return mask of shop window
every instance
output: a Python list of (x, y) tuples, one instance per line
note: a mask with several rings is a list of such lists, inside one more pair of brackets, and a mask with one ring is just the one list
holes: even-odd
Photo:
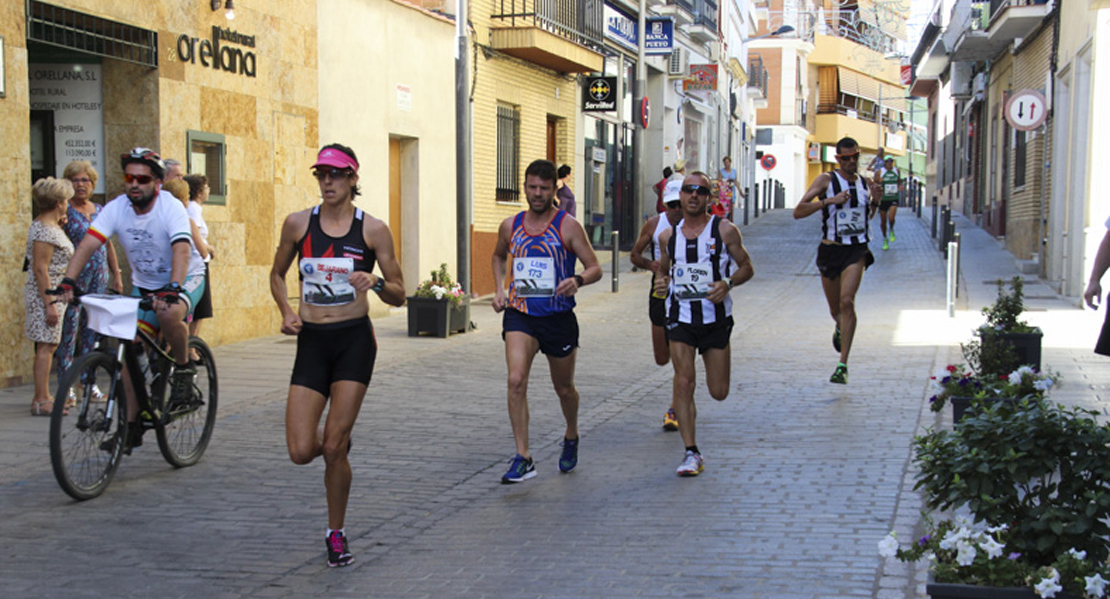
[(499, 104), (497, 108), (497, 154), (496, 177), (496, 201), (517, 202), (520, 196), (520, 183), (519, 146), (521, 123), (519, 108), (511, 105)]
[(188, 173), (205, 175), (208, 179), (210, 191), (208, 203), (218, 205), (225, 205), (227, 196), (226, 159), (226, 144), (224, 135), (189, 130), (186, 135), (188, 148), (186, 169)]
[(1022, 188), (1026, 182), (1026, 147), (1026, 131), (1015, 131), (1015, 136), (1014, 179), (1014, 188)]

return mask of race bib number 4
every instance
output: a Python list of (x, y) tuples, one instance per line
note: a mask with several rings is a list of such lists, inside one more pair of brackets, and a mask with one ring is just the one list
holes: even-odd
[(681, 300), (700, 299), (705, 298), (708, 294), (713, 282), (712, 273), (712, 266), (709, 262), (677, 265), (674, 270), (674, 290), (676, 298)]
[(555, 295), (556, 281), (554, 259), (549, 257), (513, 257), (513, 283), (516, 294), (521, 297), (550, 297)]
[(353, 259), (349, 258), (302, 258), (299, 267), (302, 278), (302, 301), (310, 305), (333, 306), (348, 304), (355, 300), (355, 288), (350, 284), (349, 279), (354, 270)]

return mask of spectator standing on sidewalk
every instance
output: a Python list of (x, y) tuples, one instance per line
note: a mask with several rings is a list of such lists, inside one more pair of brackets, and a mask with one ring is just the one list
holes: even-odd
[(676, 472), (679, 476), (696, 476), (704, 470), (704, 459), (696, 443), (696, 410), (694, 395), (696, 383), (695, 352), (702, 355), (710, 396), (719, 401), (727, 398), (730, 385), (730, 338), (733, 325), (731, 289), (751, 279), (755, 271), (738, 229), (731, 222), (706, 212), (712, 191), (709, 176), (697, 170), (685, 178), (680, 195), (683, 220), (676, 226), (659, 234), (660, 271), (670, 273), (655, 282), (656, 292), (669, 291), (667, 332), (674, 371), (673, 402), (685, 451), (684, 459)]
[[(672, 181), (667, 183), (664, 196), (665, 212), (649, 218), (642, 228), (639, 236), (632, 249), (630, 259), (633, 265), (638, 268), (652, 271), (651, 287), (649, 291), (649, 317), (654, 357), (658, 366), (666, 365), (670, 360), (670, 350), (666, 335), (667, 316), (666, 311), (667, 290), (656, 291), (655, 282), (665, 274), (660, 269), (660, 252), (659, 237), (662, 233), (675, 227), (682, 220), (682, 211), (680, 198), (681, 182)], [(664, 416), (663, 429), (669, 431), (679, 430), (672, 394), (672, 401)], [(650, 252), (650, 259), (642, 255), (645, 250)]]
[(574, 192), (570, 187), (568, 181), (572, 168), (564, 163), (557, 171), (558, 179), (556, 195), (558, 199), (558, 208), (566, 212), (572, 217), (577, 218), (576, 209), (576, 201)]
[(663, 173), (663, 178), (658, 182), (652, 186), (657, 196), (656, 212), (661, 213), (665, 212), (666, 208), (664, 200), (664, 193), (665, 187), (673, 173), (673, 170), (669, 166), (664, 168)]
[(212, 318), (213, 310), (210, 279), (210, 263), (213, 257), (214, 247), (209, 241), (209, 229), (203, 217), (203, 205), (208, 200), (210, 189), (207, 176), (199, 174), (185, 175), (184, 180), (188, 185), (188, 200), (186, 208), (190, 218), (196, 225), (207, 251), (203, 254), (205, 269), (205, 291), (194, 312), (194, 317), (190, 324), (190, 335), (199, 336), (202, 320)]
[(873, 180), (868, 180), (859, 173), (860, 147), (854, 139), (846, 137), (838, 141), (836, 147), (839, 168), (834, 171), (820, 174), (805, 193), (793, 213), (795, 220), (821, 213), (822, 237), (817, 254), (816, 264), (820, 272), (823, 291), (832, 317), (836, 325), (833, 336), (833, 347), (840, 355), (840, 360), (830, 379), (831, 383), (848, 384), (848, 359), (857, 325), (855, 297), (862, 281), (864, 270), (874, 262), (874, 257), (867, 246), (870, 239), (869, 221), (876, 209), (876, 202), (881, 193)]
[[(502, 478), (502, 484), (519, 483), (537, 475), (529, 448), (529, 417), (527, 389), (532, 363), (538, 351), (547, 355), (551, 377), (566, 423), (559, 468), (563, 472), (570, 472), (577, 464), (579, 439), (577, 424), (579, 396), (574, 384), (575, 363), (579, 332), (573, 309), (578, 288), (601, 279), (601, 267), (581, 225), (554, 205), (557, 178), (554, 164), (546, 160), (536, 160), (526, 168), (524, 184), (529, 209), (501, 222), (491, 262), (496, 291), (492, 306), (495, 312), (504, 312), (503, 328), (508, 376), (508, 410), (517, 453), (510, 461), (510, 468)], [(585, 268), (581, 274), (574, 274), (575, 264), (580, 259)]]
[[(289, 456), (295, 464), (308, 464), (320, 455), (324, 457), (328, 521), (325, 540), (329, 567), (345, 566), (353, 562), (344, 528), (353, 470), (347, 458), (351, 447), (351, 433), (373, 373), (377, 347), (369, 315), (368, 291), (375, 291), (386, 304), (401, 306), (405, 298), (402, 272), (393, 252), (393, 239), (387, 224), (355, 207), (354, 199), (359, 193), (359, 164), (352, 149), (336, 143), (322, 148), (313, 167), (323, 201), (316, 207), (292, 213), (285, 220), (270, 276), (271, 293), (282, 314), (281, 333), (297, 336), (297, 351), (291, 379), (286, 411), (286, 433)], [(295, 312), (288, 301), (285, 273), (299, 255), (298, 270), (301, 280), (301, 303)], [(325, 407), (331, 403), (322, 431), (319, 426)], [(382, 276), (372, 273), (376, 261)]]

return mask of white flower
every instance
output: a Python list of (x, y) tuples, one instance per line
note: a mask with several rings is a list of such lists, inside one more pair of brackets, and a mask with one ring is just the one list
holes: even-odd
[(444, 287), (437, 285), (431, 285), (430, 291), (434, 294), (436, 299), (442, 299), (444, 294), (448, 291)]
[(957, 551), (956, 562), (962, 566), (968, 566), (972, 564), (977, 554), (977, 551), (974, 545), (965, 541), (961, 541), (957, 546)]
[(950, 530), (942, 540), (939, 545), (942, 549), (951, 550), (961, 544), (966, 544), (967, 539), (971, 536), (971, 531), (965, 527), (961, 527), (954, 530)]
[(878, 547), (880, 556), (887, 558), (895, 557), (898, 549), (898, 542), (895, 533), (891, 532), (888, 536), (883, 539), (878, 543)]
[(1048, 378), (1038, 380), (1033, 383), (1033, 387), (1038, 390), (1043, 392), (1047, 392), (1053, 385), (1053, 380)]
[(1054, 597), (1062, 588), (1058, 583), (1059, 574), (1054, 572), (1054, 577), (1044, 579), (1033, 587), (1035, 591), (1039, 596), (1046, 598)]
[(989, 559), (994, 559), (999, 557), (1003, 554), (1004, 545), (1000, 544), (994, 539), (985, 535), (985, 539), (980, 542), (980, 546), (987, 554)]
[(1024, 365), (1019, 367), (1016, 371), (1022, 375), (1032, 375), (1036, 374), (1035, 370), (1031, 367), (1027, 365)]
[(1008, 525), (1004, 524), (1000, 524), (1002, 525), (993, 526), (986, 529), (988, 533), (994, 534), (1008, 530)]
[(1085, 560), (1086, 556), (1086, 552), (1077, 550), (1075, 548), (1071, 548), (1068, 553), (1072, 556), (1079, 560)]
[(1013, 385), (1020, 385), (1022, 381), (1022, 374), (1019, 369), (1011, 373), (1008, 377), (1009, 383)]
[(1105, 580), (1098, 573), (1094, 576), (1088, 577), (1084, 577), (1085, 585), (1086, 583), (1085, 590), (1087, 594), (1093, 597), (1104, 597), (1106, 587), (1109, 581)]

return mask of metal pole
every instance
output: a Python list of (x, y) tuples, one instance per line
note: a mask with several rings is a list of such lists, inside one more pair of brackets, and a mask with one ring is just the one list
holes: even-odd
[(955, 316), (955, 289), (957, 276), (958, 274), (956, 256), (958, 249), (956, 242), (951, 242), (946, 247), (947, 255), (946, 305), (949, 318)]
[(611, 270), (612, 292), (616, 294), (619, 290), (619, 231), (612, 231), (612, 251)]
[(956, 249), (956, 269), (955, 292), (955, 297), (959, 298), (959, 276), (962, 267), (961, 258), (961, 233), (954, 233), (953, 238)]
[(468, 35), (468, 0), (460, 0), (457, 4), (456, 34), (457, 38), (455, 79), (456, 87), (455, 103), (456, 117), (456, 201), (457, 265), (458, 279), (467, 300), (463, 302), (465, 322), (470, 324), (470, 304), (469, 299), (472, 293), (471, 260), (471, 179), (472, 175), (471, 152), (471, 121), (469, 92), (468, 57), (470, 46)]
[(649, 207), (648, 198), (644, 197), (643, 174), (644, 144), (644, 126), (639, 111), (639, 104), (646, 95), (645, 91), (646, 85), (645, 42), (646, 32), (646, 0), (639, 0), (637, 39), (637, 60), (633, 85), (633, 99), (637, 103), (633, 109), (633, 138), (632, 183), (632, 197), (637, 199), (633, 203), (641, 214), (654, 214), (654, 204)]
[(754, 183), (750, 186), (748, 195), (744, 200), (743, 219), (743, 223), (745, 226), (749, 224), (749, 206), (752, 202), (754, 197), (758, 197), (759, 189), (759, 183)]
[(932, 197), (932, 203), (931, 218), (932, 222), (931, 226), (932, 238), (936, 240), (937, 234), (937, 224), (938, 220), (937, 207), (937, 198), (934, 194)]

